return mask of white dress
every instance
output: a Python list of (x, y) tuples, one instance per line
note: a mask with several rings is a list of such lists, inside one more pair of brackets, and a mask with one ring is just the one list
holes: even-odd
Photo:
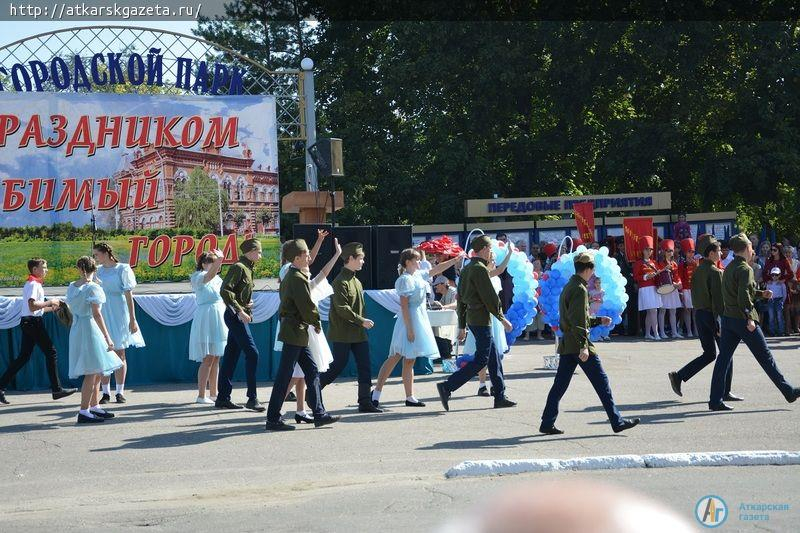
[(414, 359), (418, 357), (439, 358), (439, 351), (427, 313), (426, 303), (427, 285), (426, 279), (427, 271), (418, 271), (413, 274), (404, 273), (399, 276), (395, 284), (395, 289), (399, 297), (408, 297), (408, 312), (415, 336), (414, 342), (408, 340), (407, 328), (401, 313), (397, 315), (389, 350), (389, 357), (398, 354), (407, 359)]
[(191, 276), (191, 284), (196, 296), (197, 306), (190, 330), (189, 351), (190, 360), (202, 363), (206, 356), (210, 355), (218, 357), (222, 357), (227, 341), (228, 329), (224, 322), (225, 305), (220, 294), (220, 289), (223, 282), (222, 278), (215, 275), (208, 283), (204, 282), (206, 271), (196, 271)]
[[(502, 359), (509, 350), (504, 329), (501, 322), (493, 315), (491, 315), (491, 329), (493, 341), (498, 354)], [(476, 350), (475, 338), (471, 331), (467, 327), (467, 334), (462, 353), (474, 355)], [(502, 287), (499, 277), (495, 276), (491, 278), (495, 292), (499, 294)]]
[[(313, 327), (308, 326), (308, 330), (309, 340), (308, 347), (312, 357), (320, 373), (327, 371), (333, 359), (332, 352), (325, 336), (324, 331), (316, 332)], [(310, 287), (311, 299), (317, 306), (320, 301), (332, 295), (333, 291), (325, 276), (320, 274), (310, 281)], [(276, 328), (274, 351), (282, 351), (283, 343), (278, 338), (280, 323), (278, 323), (278, 328)], [(295, 378), (303, 378), (304, 374), (299, 364), (295, 364), (292, 377)], [(278, 278), (282, 281), (288, 269), (282, 268)]]

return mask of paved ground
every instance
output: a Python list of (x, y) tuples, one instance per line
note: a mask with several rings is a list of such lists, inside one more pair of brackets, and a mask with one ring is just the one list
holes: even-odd
[[(74, 425), (76, 406), (72, 398), (53, 403), (46, 394), (9, 394), (12, 405), (0, 407), (0, 489), (0, 531), (76, 530), (85, 531), (127, 531), (147, 526), (158, 530), (301, 531), (429, 531), (501, 488), (522, 481), (583, 477), (616, 482), (660, 500), (692, 522), (695, 502), (707, 493), (721, 496), (734, 511), (742, 503), (789, 503), (790, 511), (771, 514), (769, 522), (744, 522), (733, 512), (721, 531), (796, 531), (800, 518), (800, 467), (740, 467), (552, 473), (490, 478), (446, 480), (442, 473), (460, 461), (472, 459), (552, 458), (635, 453), (753, 450), (800, 450), (800, 403), (787, 404), (743, 347), (735, 358), (734, 391), (747, 398), (730, 413), (712, 413), (706, 410), (710, 368), (685, 385), (683, 399), (671, 393), (665, 374), (695, 356), (700, 343), (691, 340), (656, 343), (614, 341), (600, 346), (616, 399), (625, 416), (641, 416), (644, 424), (627, 433), (613, 435), (588, 380), (578, 372), (565, 399), (558, 425), (568, 432), (562, 436), (539, 436), (536, 430), (553, 373), (542, 369), (542, 356), (553, 349), (550, 343), (517, 345), (506, 361), (509, 395), (520, 403), (516, 409), (492, 410), (489, 399), (475, 397), (476, 383), (467, 384), (445, 414), (435, 397), (435, 383), (442, 375), (422, 376), (417, 380), (417, 396), (429, 402), (424, 410), (401, 407), (402, 386), (394, 379), (383, 393), (391, 412), (378, 415), (359, 415), (354, 407), (355, 382), (342, 381), (325, 390), (326, 406), (345, 417), (341, 424), (317, 430), (305, 426), (291, 433), (273, 434), (264, 432), (264, 415), (247, 412), (222, 412), (192, 404), (195, 394), (188, 386), (134, 388), (128, 393), (129, 403), (115, 410), (118, 418), (99, 427)], [(800, 383), (800, 339), (793, 337), (770, 342), (780, 367), (793, 383)], [(269, 398), (269, 384), (261, 385), (260, 397)], [(244, 387), (238, 386), (235, 399), (242, 399)]]

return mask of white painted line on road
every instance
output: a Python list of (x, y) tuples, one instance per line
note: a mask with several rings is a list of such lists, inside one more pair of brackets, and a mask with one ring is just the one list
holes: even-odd
[(453, 467), (445, 473), (446, 478), (489, 476), (539, 472), (573, 470), (577, 471), (590, 470), (604, 470), (638, 468), (657, 468), (707, 466), (749, 466), (772, 465), (800, 465), (800, 452), (776, 451), (732, 451), (728, 452), (698, 452), (634, 455), (603, 456), (562, 459), (497, 460), (465, 461)]

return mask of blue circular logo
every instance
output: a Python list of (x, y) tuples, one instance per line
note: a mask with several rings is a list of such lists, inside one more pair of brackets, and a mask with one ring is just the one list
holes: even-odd
[(728, 509), (727, 505), (723, 499), (715, 495), (706, 495), (699, 500), (695, 507), (695, 517), (700, 524), (707, 528), (715, 528), (720, 526), (728, 519)]

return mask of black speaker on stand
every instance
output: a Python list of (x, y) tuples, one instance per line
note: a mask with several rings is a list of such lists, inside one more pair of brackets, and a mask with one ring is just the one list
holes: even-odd
[(373, 267), (375, 289), (390, 289), (394, 287), (398, 274), (397, 268), (400, 254), (403, 250), (412, 246), (412, 225), (396, 225), (394, 226), (374, 226), (372, 231), (374, 256)]
[[(310, 249), (313, 247), (318, 235), (317, 230), (325, 230), (330, 233), (332, 229), (331, 224), (324, 223), (322, 224), (298, 224), (293, 224), (293, 239), (304, 239)], [(323, 243), (314, 262), (310, 267), (312, 278), (317, 275), (325, 264), (330, 260), (333, 255), (333, 238), (329, 235)]]
[[(337, 238), (341, 246), (351, 242), (358, 242), (363, 245), (365, 254), (365, 264), (361, 271), (357, 272), (356, 276), (361, 282), (365, 290), (370, 290), (374, 288), (374, 277), (373, 264), (375, 260), (372, 232), (373, 230), (371, 226), (338, 226), (333, 229), (333, 236)], [(332, 280), (340, 272), (343, 267), (343, 261), (339, 260), (332, 270), (328, 280)]]
[[(331, 206), (335, 206), (335, 202), (334, 193), (336, 189), (335, 184), (335, 177), (344, 177), (343, 166), (342, 140), (337, 138), (319, 138), (315, 143), (307, 148), (307, 150), (317, 169), (319, 176), (330, 178), (329, 183), (329, 190)], [(335, 209), (332, 209), (331, 214), (332, 225), (336, 227), (335, 214)]]

